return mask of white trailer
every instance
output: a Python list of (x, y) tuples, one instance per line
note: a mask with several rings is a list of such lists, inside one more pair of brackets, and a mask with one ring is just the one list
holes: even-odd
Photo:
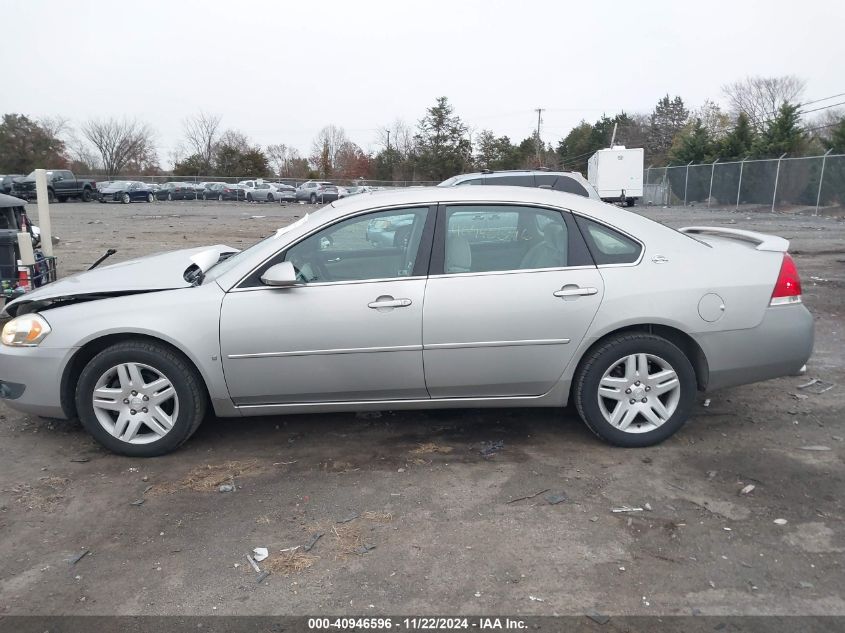
[(601, 199), (610, 202), (625, 202), (627, 206), (633, 206), (643, 195), (644, 150), (640, 148), (628, 148), (617, 144), (611, 148), (599, 150), (588, 160), (588, 180), (595, 189)]

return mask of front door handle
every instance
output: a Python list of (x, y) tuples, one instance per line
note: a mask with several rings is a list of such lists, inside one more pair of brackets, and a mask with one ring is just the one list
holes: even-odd
[(372, 309), (397, 308), (410, 306), (412, 303), (411, 299), (404, 298), (396, 299), (390, 296), (380, 296), (374, 301), (369, 303), (368, 307)]
[(598, 289), (594, 287), (586, 287), (582, 288), (576, 285), (568, 285), (553, 293), (555, 297), (563, 297), (590, 296), (598, 293)]

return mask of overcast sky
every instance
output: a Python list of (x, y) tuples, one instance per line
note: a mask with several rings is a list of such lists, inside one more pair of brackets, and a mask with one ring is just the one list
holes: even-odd
[(34, 116), (65, 115), (76, 125), (90, 117), (129, 116), (148, 121), (156, 131), (162, 165), (169, 166), (169, 154), (181, 142), (183, 118), (200, 110), (221, 115), (223, 127), (239, 129), (259, 144), (286, 143), (308, 155), (313, 137), (326, 124), (340, 125), (363, 149), (378, 149), (378, 128), (400, 118), (413, 125), (438, 96), (447, 95), (460, 116), (475, 129), (489, 128), (518, 142), (536, 127), (535, 108), (544, 107), (543, 139), (554, 143), (582, 118), (593, 121), (603, 113), (649, 111), (664, 93), (680, 94), (689, 107), (697, 107), (708, 97), (721, 102), (721, 85), (746, 76), (796, 74), (807, 81), (806, 101), (844, 92), (845, 4), (839, 0), (699, 2), (662, 1), (618, 2), (445, 1), (231, 2), (211, 0), (77, 1), (67, 4), (37, 0), (4, 0), (2, 11), (0, 113), (16, 112)]

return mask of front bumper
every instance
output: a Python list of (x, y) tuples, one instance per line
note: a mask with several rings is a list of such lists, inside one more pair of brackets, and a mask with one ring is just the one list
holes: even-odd
[(27, 413), (46, 417), (67, 418), (61, 404), (61, 376), (67, 361), (75, 350), (37, 347), (17, 348), (2, 346), (0, 350), (0, 401), (13, 409)]
[(704, 352), (709, 368), (707, 391), (757, 382), (783, 376), (796, 375), (812, 355), (814, 336), (814, 322), (812, 316), (803, 303), (793, 305), (774, 306), (767, 308), (761, 323), (754, 328), (697, 334), (693, 336)]

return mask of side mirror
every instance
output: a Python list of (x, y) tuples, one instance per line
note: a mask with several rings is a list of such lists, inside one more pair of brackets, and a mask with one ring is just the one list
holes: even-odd
[(292, 263), (286, 261), (272, 266), (265, 271), (261, 277), (262, 283), (268, 286), (277, 287), (289, 287), (297, 284), (297, 275), (294, 267)]

